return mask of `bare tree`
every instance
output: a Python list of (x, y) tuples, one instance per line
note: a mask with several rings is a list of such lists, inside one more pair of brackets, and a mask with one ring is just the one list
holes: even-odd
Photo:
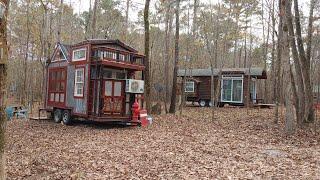
[(60, 5), (58, 17), (58, 22), (57, 27), (58, 25), (57, 32), (57, 42), (60, 42), (61, 40), (61, 20), (63, 12), (63, 10), (64, 4), (63, 6), (64, 1), (62, 0), (60, 1)]
[(280, 85), (281, 67), (281, 61), (283, 42), (283, 30), (282, 26), (283, 20), (283, 14), (284, 10), (282, 5), (281, 4), (282, 0), (280, 0), (278, 1), (279, 7), (279, 12), (280, 12), (278, 28), (278, 39), (277, 50), (277, 54), (276, 71), (275, 85), (276, 91), (275, 97), (276, 101), (275, 116), (274, 123), (278, 123), (279, 121), (279, 114), (280, 96)]
[(176, 111), (176, 100), (177, 82), (178, 62), (179, 60), (179, 40), (180, 24), (179, 20), (180, 10), (180, 0), (176, 0), (176, 8), (175, 12), (176, 20), (176, 24), (175, 41), (175, 52), (174, 63), (173, 80), (172, 90), (171, 101), (169, 112), (171, 113), (175, 113)]
[(97, 11), (98, 1), (100, 0), (95, 0), (94, 2), (93, 13), (92, 26), (91, 30), (92, 28), (92, 34), (91, 38), (96, 38), (96, 33), (97, 35), (96, 29), (97, 15)]
[(144, 15), (144, 21), (145, 39), (145, 78), (145, 91), (146, 107), (148, 112), (151, 112), (151, 101), (150, 94), (151, 90), (150, 83), (150, 64), (149, 60), (150, 52), (149, 54), (150, 48), (150, 42), (149, 23), (149, 14), (150, 0), (146, 0), (145, 2)]
[(9, 6), (9, 0), (1, 0), (0, 2), (4, 4), (6, 8), (6, 11), (4, 15), (0, 20), (0, 44), (2, 49), (3, 47), (3, 56), (1, 60), (0, 58), (0, 179), (5, 179), (5, 156), (4, 152), (5, 142), (6, 119), (5, 112), (6, 102), (5, 98), (6, 94), (7, 70), (8, 53), (7, 40), (7, 17)]

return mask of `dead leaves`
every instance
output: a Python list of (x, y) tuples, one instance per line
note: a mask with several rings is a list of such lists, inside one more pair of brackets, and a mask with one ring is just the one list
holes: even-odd
[(283, 124), (277, 125), (272, 125), (272, 110), (251, 110), (248, 116), (246, 109), (230, 108), (217, 109), (216, 120), (212, 121), (210, 116), (211, 110), (204, 108), (186, 108), (183, 116), (167, 115), (155, 116), (153, 126), (145, 128), (112, 126), (94, 123), (77, 123), (72, 126), (64, 126), (48, 121), (26, 121), (16, 120), (8, 122), (6, 156), (7, 154), (7, 174), (9, 179), (198, 179), (269, 178), (320, 178), (320, 158), (319, 136), (314, 136), (310, 130), (299, 131), (293, 137), (286, 137), (283, 131)]

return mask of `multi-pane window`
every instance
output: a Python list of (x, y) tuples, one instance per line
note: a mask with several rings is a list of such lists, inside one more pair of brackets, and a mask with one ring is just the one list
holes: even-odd
[(77, 97), (83, 97), (84, 93), (84, 68), (79, 68), (75, 70), (75, 83), (74, 96)]
[(121, 54), (119, 54), (119, 60), (124, 61), (125, 61), (126, 57), (125, 55)]
[(195, 89), (194, 84), (195, 86), (194, 81), (187, 81), (185, 84), (185, 92), (194, 92)]
[(109, 59), (117, 59), (117, 54), (115, 52), (109, 51), (102, 51), (100, 56), (101, 56), (102, 59), (106, 58)]
[(75, 61), (86, 60), (86, 48), (81, 48), (83, 49), (78, 49), (73, 51), (73, 56), (72, 60)]
[(60, 103), (64, 103), (65, 101), (65, 96), (66, 78), (66, 70), (63, 68), (59, 68), (55, 69), (50, 69), (49, 72), (49, 87), (48, 91), (49, 95), (49, 102)]

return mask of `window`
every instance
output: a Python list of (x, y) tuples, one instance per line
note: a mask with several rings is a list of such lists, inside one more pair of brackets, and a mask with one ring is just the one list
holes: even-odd
[(125, 61), (126, 57), (125, 55), (121, 54), (119, 54), (119, 60), (124, 61)]
[(56, 103), (63, 104), (65, 101), (65, 95), (66, 77), (66, 69), (64, 68), (55, 68), (53, 69), (49, 69), (49, 87), (48, 91), (49, 95), (49, 100), (48, 98), (49, 103)]
[(75, 81), (74, 96), (77, 97), (83, 97), (84, 93), (84, 68), (80, 68), (75, 70)]
[(233, 102), (242, 103), (243, 99), (243, 77), (241, 76), (235, 76), (231, 77), (227, 76), (223, 76), (222, 79), (221, 83), (222, 87), (221, 96), (221, 101), (224, 102)]
[(83, 49), (78, 49), (73, 51), (73, 59), (72, 57), (73, 61), (77, 61), (86, 60), (86, 48), (81, 48)]
[(194, 82), (192, 81), (187, 81), (185, 85), (185, 92), (194, 92)]

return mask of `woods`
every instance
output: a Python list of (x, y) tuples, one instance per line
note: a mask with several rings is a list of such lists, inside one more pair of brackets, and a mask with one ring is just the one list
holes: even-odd
[[(1, 0), (0, 5), (0, 116), (1, 127), (0, 138), (0, 154), (2, 160), (5, 146), (6, 108), (17, 104), (26, 108), (30, 117), (36, 115), (41, 109), (52, 115), (55, 122), (71, 125), (73, 120), (80, 119), (138, 125), (142, 124), (142, 115), (150, 123), (151, 116), (157, 115), (157, 120), (161, 121), (161, 117), (175, 117), (180, 120), (186, 119), (211, 120), (205, 123), (220, 123), (226, 110), (231, 113), (236, 112), (243, 115), (242, 108), (246, 111), (246, 118), (261, 118), (256, 110), (266, 107), (272, 109), (263, 115), (270, 120), (268, 125), (262, 125), (258, 128), (280, 128), (287, 139), (302, 132), (313, 134), (317, 138), (319, 134), (320, 80), (320, 0), (223, 0), (219, 1), (199, 0), (89, 0)], [(192, 108), (199, 108), (198, 118), (186, 116)], [(4, 175), (4, 165), (0, 170), (1, 180)], [(250, 123), (246, 123), (245, 128), (251, 128)]]

